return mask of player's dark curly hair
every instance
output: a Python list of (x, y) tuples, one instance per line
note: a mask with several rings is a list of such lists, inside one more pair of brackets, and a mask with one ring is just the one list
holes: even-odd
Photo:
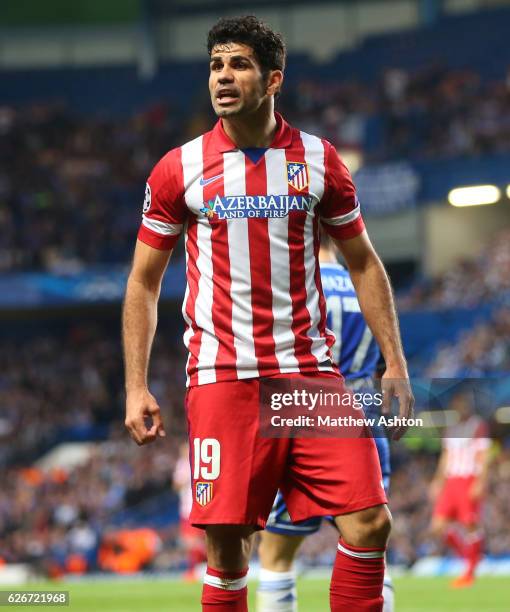
[(281, 34), (274, 31), (266, 24), (252, 15), (229, 18), (221, 18), (211, 29), (208, 34), (207, 45), (209, 55), (211, 55), (212, 49), (217, 45), (234, 42), (247, 45), (252, 49), (265, 78), (271, 70), (279, 70), (283, 71), (285, 67), (286, 51), (285, 43)]

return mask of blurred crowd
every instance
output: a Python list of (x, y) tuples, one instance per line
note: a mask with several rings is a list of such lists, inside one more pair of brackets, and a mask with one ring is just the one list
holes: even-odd
[[(0, 108), (0, 136), (4, 145), (0, 152), (0, 222), (4, 231), (0, 237), (0, 270), (40, 269), (57, 272), (77, 270), (85, 265), (127, 263), (140, 219), (145, 181), (153, 165), (166, 151), (209, 128), (212, 123), (209, 105), (193, 110), (183, 118), (166, 103), (161, 103), (128, 118), (78, 117), (62, 104), (38, 104), (24, 109)], [(434, 66), (415, 73), (393, 69), (385, 72), (377, 84), (327, 78), (290, 80), (284, 89), (279, 106), (284, 115), (299, 128), (324, 136), (340, 147), (349, 147), (362, 151), (366, 161), (484, 154), (510, 150), (510, 80), (487, 84), (475, 72), (447, 70)]]
[[(174, 329), (166, 330), (164, 316), (153, 349), (150, 373), (150, 388), (158, 399), (167, 430), (173, 435), (157, 445), (141, 448), (130, 442), (123, 426), (124, 408), (124, 386), (117, 318), (114, 326), (108, 321), (69, 322), (52, 332), (29, 333), (24, 340), (20, 332), (15, 340), (3, 339), (0, 352), (0, 503), (0, 562), (27, 562), (40, 571), (55, 576), (65, 571), (78, 572), (92, 569), (135, 568), (140, 551), (119, 555), (119, 537), (125, 543), (130, 541), (130, 531), (119, 531), (129, 517), (119, 518), (119, 514), (161, 495), (172, 495), (164, 504), (176, 508), (176, 496), (172, 489), (172, 475), (178, 453), (178, 441), (185, 438), (184, 397), (184, 355), (179, 336)], [(131, 542), (151, 542), (150, 548), (171, 564), (183, 568), (183, 557), (177, 550), (178, 526), (169, 521), (158, 533), (140, 532)], [(60, 442), (80, 441), (83, 450), (75, 461), (72, 454), (67, 461), (41, 465), (36, 461)]]
[(494, 375), (507, 376), (510, 369), (510, 307), (505, 307), (496, 311), (488, 322), (481, 323), (474, 328), (463, 332), (457, 342), (440, 347), (435, 358), (426, 371), (426, 375), (431, 378), (481, 378)]
[(128, 262), (141, 216), (145, 180), (156, 161), (181, 139), (181, 123), (164, 104), (126, 119), (108, 119), (101, 117), (77, 117), (62, 104), (40, 104), (21, 110), (0, 108), (0, 135), (3, 145), (0, 150), (0, 223), (3, 229), (0, 238), (0, 271), (16, 269), (42, 269), (55, 272), (75, 271), (86, 265)]
[(445, 273), (435, 278), (418, 282), (407, 292), (399, 297), (399, 306), (401, 310), (408, 310), (426, 308), (472, 307), (482, 302), (497, 299), (501, 301), (510, 297), (510, 229), (505, 229), (496, 233), (478, 254), (461, 259)]
[[(119, 424), (108, 441), (92, 446), (89, 453), (73, 466), (45, 469), (34, 467), (5, 469), (2, 475), (2, 491), (0, 497), (0, 557), (5, 563), (14, 562), (28, 563), (38, 570), (52, 576), (57, 576), (64, 572), (77, 573), (98, 569), (121, 571), (136, 571), (141, 566), (115, 563), (119, 558), (109, 550), (109, 544), (115, 536), (117, 550), (121, 544), (119, 534), (123, 533), (125, 542), (130, 529), (118, 524), (118, 513), (129, 509), (171, 492), (172, 475), (177, 456), (175, 437), (152, 446), (140, 448), (127, 440)], [(152, 561), (156, 552), (162, 553), (164, 542), (170, 550), (176, 546), (178, 531), (175, 521), (171, 521), (157, 532), (153, 531), (157, 542), (147, 560)], [(183, 565), (181, 559), (176, 556), (175, 563)]]
[(403, 69), (387, 69), (377, 83), (363, 84), (358, 81), (320, 80), (305, 80), (298, 83), (284, 99), (287, 115), (304, 130), (323, 135), (338, 146), (359, 148), (364, 151), (367, 161), (407, 158), (419, 159), (479, 155), (510, 150), (510, 69), (505, 81), (487, 82), (473, 70), (453, 70), (437, 65), (430, 65), (419, 71), (410, 72)]
[[(27, 463), (59, 441), (95, 439), (108, 436), (110, 424), (124, 417), (124, 385), (118, 321), (113, 325), (106, 323), (93, 323), (89, 320), (87, 324), (74, 323), (63, 330), (52, 333), (42, 332), (22, 340), (17, 336), (11, 340), (5, 338), (0, 345), (0, 466), (16, 461)], [(171, 426), (182, 432), (181, 412), (184, 389), (184, 348), (175, 330), (167, 332), (163, 323), (154, 345), (151, 367), (152, 388), (161, 400), (161, 408), (171, 421)]]

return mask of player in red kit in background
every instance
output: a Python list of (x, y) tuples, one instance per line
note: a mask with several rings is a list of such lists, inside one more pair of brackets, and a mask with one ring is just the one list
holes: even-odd
[(342, 388), (343, 380), (332, 365), (330, 349), (335, 339), (326, 328), (326, 312), (318, 262), (319, 224), (334, 239), (348, 266), (365, 317), (383, 353), (387, 368), (382, 382), (387, 410), (392, 397), (398, 396), (401, 417), (411, 416), (413, 403), (390, 285), (382, 264), (367, 237), (351, 177), (330, 143), (289, 126), (274, 110), (274, 101), (282, 86), (286, 49), (281, 37), (253, 16), (220, 20), (209, 32), (210, 75), (209, 88), (213, 108), (219, 119), (214, 129), (166, 154), (154, 168), (147, 183), (143, 217), (126, 292), (123, 316), (123, 335), (126, 378), (126, 427), (139, 445), (165, 436), (158, 403), (149, 391), (147, 379), (150, 350), (157, 324), (157, 306), (161, 281), (176, 241), (184, 229), (187, 261), (187, 285), (183, 306), (186, 330), (183, 338), (188, 349), (186, 409), (189, 431), (193, 493), (191, 523), (206, 530), (208, 565), (202, 593), (202, 611), (247, 611), (247, 572), (254, 531), (264, 527), (279, 486), (294, 521), (327, 514), (333, 516), (341, 534), (330, 587), (331, 610), (381, 611), (385, 547), (391, 526), (375, 444), (372, 439), (263, 438), (259, 431), (259, 393), (267, 377), (323, 380)]
[(455, 553), (466, 561), (466, 571), (451, 584), (455, 587), (469, 586), (474, 582), (475, 571), (483, 553), (483, 535), (481, 525), (481, 516), (482, 504), (486, 490), (491, 444), (486, 423), (473, 412), (472, 399), (469, 393), (463, 392), (454, 396), (451, 406), (458, 418), (457, 423), (447, 428), (443, 442), (443, 449), (435, 476), (430, 487), (430, 495), (435, 504), (431, 527), (433, 534), (444, 541)]

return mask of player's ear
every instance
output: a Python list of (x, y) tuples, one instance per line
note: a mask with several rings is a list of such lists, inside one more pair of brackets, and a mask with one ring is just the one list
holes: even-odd
[(266, 94), (274, 96), (280, 92), (283, 82), (283, 78), (284, 78), (282, 70), (273, 70), (269, 72), (267, 85), (266, 90)]

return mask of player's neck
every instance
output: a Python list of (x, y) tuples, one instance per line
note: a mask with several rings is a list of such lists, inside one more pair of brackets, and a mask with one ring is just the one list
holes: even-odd
[(225, 132), (228, 136), (240, 149), (251, 148), (269, 148), (274, 138), (277, 128), (277, 124), (273, 106), (265, 106), (263, 105), (255, 112), (247, 116), (229, 117), (222, 118), (222, 122)]

